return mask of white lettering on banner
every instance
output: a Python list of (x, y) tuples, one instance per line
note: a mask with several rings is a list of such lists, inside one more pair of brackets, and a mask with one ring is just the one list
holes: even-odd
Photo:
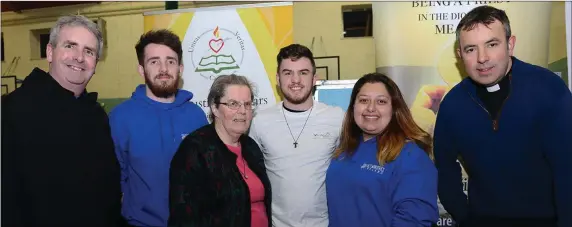
[(441, 217), (441, 219), (440, 217), (437, 223), (437, 226), (453, 226), (454, 223), (452, 218), (445, 218)]
[(268, 75), (252, 38), (235, 9), (221, 9), (195, 12), (183, 40), (183, 49), (185, 53), (182, 60), (185, 66), (183, 74), (183, 89), (191, 91), (194, 96), (192, 101), (201, 107), (205, 113), (210, 113), (207, 100), (208, 93), (214, 79), (221, 75), (237, 74), (247, 77), (256, 89), (254, 103), (256, 107), (276, 104), (276, 98)]

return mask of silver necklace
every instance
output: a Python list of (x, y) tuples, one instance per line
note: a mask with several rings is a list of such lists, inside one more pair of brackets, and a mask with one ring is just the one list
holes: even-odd
[(297, 142), (301, 135), (304, 129), (313, 109), (313, 105), (310, 109), (309, 113), (301, 131), (300, 132), (297, 138), (295, 139), (292, 132), (287, 120), (284, 112), (286, 111), (283, 105), (283, 115), (286, 123), (288, 127), (290, 133), (294, 142), (293, 141), (294, 148), (297, 148), (298, 142)]

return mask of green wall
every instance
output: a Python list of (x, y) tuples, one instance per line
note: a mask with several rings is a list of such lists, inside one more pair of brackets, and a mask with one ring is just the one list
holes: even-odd
[(567, 85), (571, 82), (568, 81), (568, 76), (567, 62), (567, 58), (563, 58), (548, 65), (548, 69), (554, 72), (561, 72), (562, 79), (564, 80)]
[(124, 101), (128, 99), (129, 98), (112, 98), (108, 99), (99, 99), (98, 101), (103, 107), (108, 114), (111, 110)]

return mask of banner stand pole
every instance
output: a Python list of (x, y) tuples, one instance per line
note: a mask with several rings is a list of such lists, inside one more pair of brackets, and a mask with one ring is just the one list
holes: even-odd
[(568, 86), (571, 91), (572, 91), (572, 30), (572, 2), (568, 1), (566, 2), (565, 3), (565, 22), (566, 30), (567, 56)]

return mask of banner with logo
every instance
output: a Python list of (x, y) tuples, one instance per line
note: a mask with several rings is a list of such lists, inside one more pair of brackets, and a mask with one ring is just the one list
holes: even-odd
[(182, 41), (184, 71), (182, 76), (183, 82), (183, 89), (191, 91), (194, 95), (192, 101), (198, 104), (206, 113), (210, 113), (207, 102), (208, 93), (214, 79), (221, 75), (234, 74), (246, 76), (255, 85), (256, 91), (253, 103), (260, 107), (275, 104), (279, 99), (276, 87), (276, 73), (277, 67), (276, 56), (281, 48), (293, 43), (293, 15), (292, 2), (276, 3), (246, 4), (242, 5), (174, 10), (145, 13), (144, 18), (144, 30), (169, 29), (178, 34)]
[[(461, 18), (468, 12), (475, 7), (487, 4), (505, 10), (511, 23), (512, 34), (516, 36), (514, 55), (524, 61), (545, 67), (549, 66), (549, 46), (551, 25), (552, 2), (457, 1), (412, 1), (410, 2), (376, 2), (372, 3), (373, 11), (373, 34), (375, 38), (376, 58), (376, 71), (390, 76), (399, 86), (416, 121), (422, 128), (432, 134), (440, 102), (446, 93), (454, 86), (462, 80), (465, 74), (462, 63), (456, 56), (455, 47), (456, 39), (455, 30)], [(441, 217), (437, 226), (454, 226), (454, 221), (439, 203)], [(467, 191), (468, 177), (463, 170), (463, 189)], [(534, 14), (534, 20), (529, 19)]]

